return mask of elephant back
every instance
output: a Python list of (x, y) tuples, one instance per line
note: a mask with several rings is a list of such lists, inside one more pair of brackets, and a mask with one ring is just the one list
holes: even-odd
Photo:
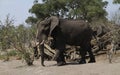
[(89, 28), (89, 24), (83, 20), (72, 20), (64, 19), (60, 19), (59, 22), (59, 26), (60, 24), (61, 28), (65, 29), (63, 28), (73, 28), (71, 29), (75, 28), (76, 30), (79, 29), (77, 30), (82, 29)]

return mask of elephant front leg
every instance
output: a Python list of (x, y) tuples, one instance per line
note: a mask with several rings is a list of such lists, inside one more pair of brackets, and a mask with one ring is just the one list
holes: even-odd
[(57, 65), (60, 66), (65, 65), (66, 64), (64, 56), (65, 46), (65, 42), (64, 38), (60, 37), (62, 36), (56, 36), (58, 37), (54, 38), (54, 42), (56, 50), (56, 54), (54, 59), (55, 59), (56, 62), (57, 60)]
[(56, 53), (55, 58), (54, 58), (56, 62), (57, 60), (57, 66), (61, 66), (66, 64), (64, 56), (64, 51), (62, 50), (58, 50), (57, 48)]

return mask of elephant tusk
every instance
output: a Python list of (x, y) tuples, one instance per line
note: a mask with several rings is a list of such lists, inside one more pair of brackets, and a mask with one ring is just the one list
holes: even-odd
[(36, 41), (35, 46), (38, 46), (39, 44), (39, 42), (37, 42)]
[(45, 40), (43, 40), (40, 44), (40, 45), (44, 44)]

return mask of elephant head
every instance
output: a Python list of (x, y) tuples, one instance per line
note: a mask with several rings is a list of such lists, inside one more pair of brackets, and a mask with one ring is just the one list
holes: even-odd
[(44, 51), (44, 41), (49, 37), (47, 36), (51, 36), (52, 32), (55, 28), (57, 25), (58, 27), (59, 21), (59, 19), (57, 17), (53, 16), (49, 18), (47, 18), (44, 20), (40, 22), (41, 21), (37, 22), (37, 29), (38, 27), (37, 32), (37, 40), (39, 41), (39, 45), (41, 54), (41, 65), (44, 66), (44, 54), (45, 56)]
[(54, 16), (53, 16), (49, 18), (47, 18), (44, 20), (40, 22), (40, 20), (37, 24), (37, 29), (38, 27), (37, 32), (37, 41), (38, 39), (40, 43), (41, 42), (47, 38), (47, 37), (51, 35), (53, 30), (54, 30), (57, 25), (58, 27), (59, 21), (58, 17)]

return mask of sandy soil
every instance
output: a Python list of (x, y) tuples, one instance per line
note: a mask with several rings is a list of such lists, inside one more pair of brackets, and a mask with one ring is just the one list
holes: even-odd
[(106, 59), (106, 55), (104, 55), (96, 57), (97, 61), (96, 63), (90, 63), (79, 65), (81, 64), (73, 63), (69, 63), (68, 65), (62, 66), (58, 67), (60, 66), (55, 66), (53, 65), (57, 63), (53, 61), (47, 61), (45, 62), (46, 66), (47, 67), (42, 67), (40, 64), (40, 60), (38, 60), (34, 61), (34, 65), (32, 66), (28, 66), (23, 62), (20, 60), (11, 60), (7, 62), (2, 62), (4, 61), (0, 60), (0, 75), (120, 75), (120, 56), (118, 56), (114, 58), (113, 57), (113, 62), (112, 64), (108, 63), (108, 60)]

